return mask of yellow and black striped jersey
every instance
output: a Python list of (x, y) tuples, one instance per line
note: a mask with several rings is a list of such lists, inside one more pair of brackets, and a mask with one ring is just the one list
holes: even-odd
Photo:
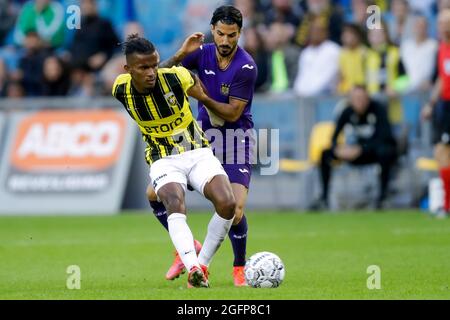
[(194, 85), (194, 80), (188, 70), (182, 67), (159, 68), (155, 86), (150, 94), (139, 94), (132, 83), (130, 74), (123, 74), (118, 76), (113, 86), (112, 95), (121, 102), (131, 117), (138, 125), (145, 141), (148, 145), (146, 152), (146, 161), (150, 164), (157, 160), (170, 155), (178, 154), (195, 149), (209, 146), (208, 141), (193, 115), (186, 91)]

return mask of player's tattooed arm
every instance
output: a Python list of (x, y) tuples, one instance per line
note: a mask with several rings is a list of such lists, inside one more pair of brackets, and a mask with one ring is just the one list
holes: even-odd
[(178, 51), (175, 55), (164, 61), (160, 63), (159, 67), (162, 68), (171, 68), (171, 67), (180, 65), (182, 60), (184, 59), (184, 57), (186, 56), (179, 52)]
[(229, 103), (224, 103), (218, 102), (211, 98), (205, 94), (200, 101), (205, 107), (214, 112), (214, 114), (227, 121), (228, 122), (236, 122), (241, 116), (248, 102), (248, 101), (232, 98), (229, 99)]
[(188, 89), (187, 92), (188, 95), (200, 101), (205, 98), (203, 97), (208, 95), (205, 87), (199, 78), (196, 74), (189, 70), (188, 70), (192, 77), (194, 83), (191, 88)]
[(213, 112), (215, 116), (217, 116), (222, 119), (229, 122), (233, 122), (237, 121), (240, 117), (248, 102), (248, 101), (230, 97), (229, 103), (224, 103), (218, 102), (208, 96), (208, 93), (206, 88), (198, 76), (191, 71), (189, 71), (194, 80), (194, 85), (187, 91), (188, 95), (194, 98), (203, 103), (206, 108)]
[(160, 64), (160, 68), (169, 68), (180, 65), (184, 58), (188, 55), (196, 50), (203, 44), (204, 40), (204, 33), (197, 32), (187, 37), (180, 49), (175, 53), (175, 55)]

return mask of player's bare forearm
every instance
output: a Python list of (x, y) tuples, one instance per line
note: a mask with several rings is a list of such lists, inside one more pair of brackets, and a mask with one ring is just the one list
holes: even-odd
[(164, 61), (160, 63), (159, 67), (162, 68), (170, 68), (174, 66), (178, 66), (181, 63), (185, 56), (185, 54), (181, 52), (177, 52), (175, 55)]
[(226, 104), (228, 103), (221, 103), (216, 101), (205, 94), (201, 101), (204, 105), (206, 107), (215, 113), (215, 114), (228, 122), (234, 122), (238, 120), (242, 113), (243, 109), (242, 107), (236, 104), (232, 103)]

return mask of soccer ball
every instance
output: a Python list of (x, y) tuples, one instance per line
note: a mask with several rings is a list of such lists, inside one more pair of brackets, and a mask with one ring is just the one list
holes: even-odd
[(247, 260), (244, 271), (245, 273), (245, 278), (248, 285), (254, 288), (275, 288), (280, 286), (285, 276), (285, 268), (283, 263), (280, 258), (276, 255), (272, 253), (268, 252), (260, 252), (253, 255)]

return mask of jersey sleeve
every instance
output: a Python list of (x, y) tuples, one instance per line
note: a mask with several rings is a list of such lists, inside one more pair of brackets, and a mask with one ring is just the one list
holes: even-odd
[(124, 105), (125, 105), (125, 88), (128, 81), (130, 77), (129, 74), (122, 74), (117, 77), (112, 87), (112, 96), (116, 98), (118, 100)]
[(240, 100), (249, 101), (253, 96), (257, 75), (257, 68), (255, 64), (246, 64), (241, 67), (241, 70), (237, 74), (230, 88), (229, 97), (231, 98), (235, 98)]
[(117, 98), (118, 83), (118, 79), (120, 78), (117, 77), (112, 87), (112, 96), (116, 98)]
[(190, 70), (198, 70), (199, 61), (203, 50), (203, 46), (200, 47), (200, 48), (188, 55), (183, 59), (181, 63), (183, 67), (184, 67)]
[(184, 92), (187, 92), (195, 83), (195, 82), (191, 74), (191, 72), (184, 67), (174, 67), (172, 68), (176, 71), (175, 72), (179, 78)]

